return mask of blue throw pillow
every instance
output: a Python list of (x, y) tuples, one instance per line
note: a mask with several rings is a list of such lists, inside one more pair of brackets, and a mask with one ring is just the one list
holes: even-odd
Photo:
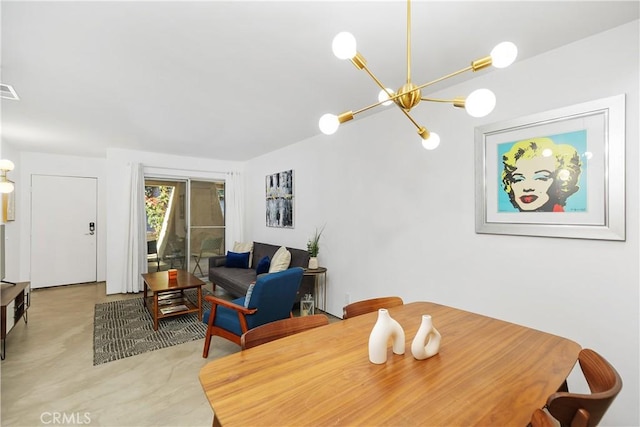
[(257, 275), (270, 272), (269, 271), (270, 265), (270, 260), (269, 256), (266, 256), (261, 259), (260, 260), (256, 268), (256, 273)]
[(226, 261), (225, 266), (232, 268), (238, 268), (249, 269), (249, 260), (250, 252), (242, 253), (237, 253), (228, 251), (226, 257)]

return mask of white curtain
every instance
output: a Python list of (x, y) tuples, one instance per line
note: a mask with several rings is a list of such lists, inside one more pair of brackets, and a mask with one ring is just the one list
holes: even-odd
[(144, 165), (137, 163), (132, 163), (130, 167), (130, 196), (128, 209), (129, 213), (128, 229), (127, 230), (125, 254), (126, 265), (123, 276), (121, 293), (136, 293), (143, 290), (143, 283), (141, 274), (148, 272), (146, 241), (146, 217), (144, 201), (145, 188), (144, 187)]
[(226, 210), (226, 216), (225, 220), (226, 228), (226, 250), (232, 250), (235, 241), (244, 242), (244, 189), (243, 176), (238, 172), (227, 172), (225, 198)]

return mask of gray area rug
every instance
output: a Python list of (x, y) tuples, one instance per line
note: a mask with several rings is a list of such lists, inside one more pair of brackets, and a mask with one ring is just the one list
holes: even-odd
[[(153, 319), (148, 309), (144, 307), (142, 297), (130, 299), (96, 304), (94, 318), (94, 366), (151, 351), (204, 338), (207, 326), (198, 318), (198, 313), (192, 313), (159, 320), (159, 327), (157, 331), (153, 331)], [(197, 291), (194, 289), (185, 291), (185, 297), (197, 305)], [(203, 301), (203, 311), (210, 309), (210, 303)], [(209, 290), (203, 289), (203, 295), (210, 295)]]

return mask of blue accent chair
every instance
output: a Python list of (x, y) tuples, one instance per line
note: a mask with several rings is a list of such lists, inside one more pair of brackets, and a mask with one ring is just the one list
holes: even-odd
[(212, 305), (211, 310), (204, 311), (202, 322), (208, 325), (202, 357), (207, 359), (212, 335), (216, 335), (240, 345), (242, 335), (249, 330), (258, 326), (274, 321), (293, 317), (291, 312), (303, 277), (303, 268), (295, 267), (283, 271), (259, 276), (249, 296), (249, 303), (245, 304), (246, 296), (230, 301), (223, 300), (213, 296), (204, 296)]

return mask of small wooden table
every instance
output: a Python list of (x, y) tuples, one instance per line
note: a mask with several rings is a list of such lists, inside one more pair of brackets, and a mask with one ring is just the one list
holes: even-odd
[[(368, 337), (377, 319), (377, 312), (358, 316), (277, 340), (212, 361), (201, 369), (199, 379), (215, 414), (214, 423), (227, 427), (252, 425), (369, 426), (384, 425), (415, 426), (526, 426), (534, 410), (543, 406), (548, 396), (557, 390), (575, 365), (581, 346), (564, 338), (500, 320), (429, 302), (416, 302), (389, 309), (389, 314), (403, 326), (406, 340), (405, 355), (395, 355), (388, 349), (387, 364), (375, 365), (368, 361)], [(426, 360), (415, 360), (410, 352), (411, 343), (420, 325), (422, 314), (432, 314), (434, 325), (442, 335), (440, 353)]]
[[(199, 318), (202, 318), (202, 286), (206, 284), (188, 271), (178, 270), (176, 278), (170, 280), (166, 271), (142, 274), (144, 285), (143, 303), (150, 311), (154, 320), (154, 330), (158, 330), (159, 319), (196, 312), (198, 312)], [(196, 306), (184, 297), (184, 290), (193, 288), (197, 289), (198, 302)], [(148, 298), (148, 290), (152, 292), (152, 296)]]

